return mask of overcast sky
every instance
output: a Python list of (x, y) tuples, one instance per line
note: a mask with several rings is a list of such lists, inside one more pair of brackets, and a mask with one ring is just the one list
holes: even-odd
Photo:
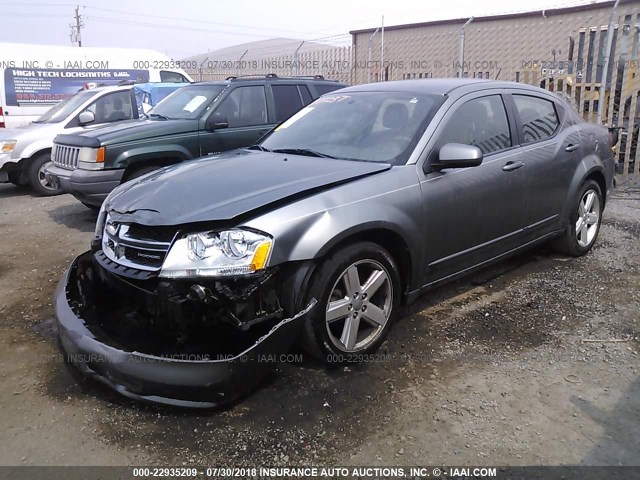
[[(510, 3), (503, 0), (448, 0), (444, 1), (412, 0), (323, 0), (318, 2), (283, 0), (181, 0), (139, 0), (135, 2), (123, 0), (81, 0), (80, 13), (83, 18), (82, 41), (85, 46), (149, 48), (163, 52), (175, 59), (234, 45), (276, 37), (296, 38), (345, 45), (351, 42), (346, 34), (350, 30), (378, 26), (383, 14), (386, 25), (515, 12), (591, 3), (583, 0), (520, 0)], [(0, 16), (2, 23), (0, 42), (10, 42), (70, 45), (69, 24), (74, 22), (74, 4), (60, 1), (28, 0), (24, 2), (0, 0)]]

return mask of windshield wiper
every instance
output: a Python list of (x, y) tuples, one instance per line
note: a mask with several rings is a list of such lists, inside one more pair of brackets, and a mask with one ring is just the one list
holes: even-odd
[(155, 113), (151, 113), (150, 112), (149, 117), (158, 118), (162, 120), (170, 120), (170, 118), (164, 115)]
[(246, 149), (251, 150), (257, 150), (265, 152), (270, 152), (270, 150), (260, 145), (252, 145), (248, 147), (246, 147)]
[(319, 152), (310, 149), (298, 148), (285, 148), (281, 149), (275, 149), (271, 152), (278, 153), (292, 154), (299, 155), (334, 159), (337, 157), (335, 157)]

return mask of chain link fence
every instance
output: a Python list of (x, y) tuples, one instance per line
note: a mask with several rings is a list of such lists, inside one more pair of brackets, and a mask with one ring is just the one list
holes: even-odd
[(611, 9), (594, 10), (586, 19), (586, 26), (572, 27), (566, 17), (502, 19), (471, 23), (462, 30), (460, 24), (445, 23), (427, 28), (412, 27), (386, 32), (383, 46), (380, 30), (353, 32), (352, 46), (326, 48), (309, 52), (270, 56), (249, 60), (206, 61), (188, 73), (197, 81), (218, 80), (241, 75), (320, 76), (351, 84), (419, 78), (456, 77), (508, 80), (542, 87), (568, 99), (586, 121), (597, 121), (599, 105), (603, 124), (618, 128), (619, 140), (616, 150), (618, 182), (640, 179), (638, 142), (640, 121), (640, 54), (640, 10), (637, 2), (622, 8), (614, 19), (611, 50), (606, 51)]

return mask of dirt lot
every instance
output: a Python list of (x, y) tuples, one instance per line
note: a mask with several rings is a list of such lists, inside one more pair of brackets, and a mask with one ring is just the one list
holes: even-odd
[(582, 259), (567, 259), (541, 249), (431, 293), (407, 310), (385, 344), (378, 362), (332, 371), (308, 360), (284, 364), (261, 390), (226, 411), (202, 412), (179, 411), (131, 402), (92, 382), (76, 378), (58, 353), (51, 300), (57, 279), (75, 255), (88, 248), (96, 215), (70, 197), (36, 198), (14, 186), (0, 185), (0, 445), (0, 465), (75, 465), (190, 464), (220, 465), (347, 464), (355, 465), (468, 464), (519, 465), (559, 464), (640, 465), (640, 188), (619, 189), (608, 204), (600, 237), (594, 250)]

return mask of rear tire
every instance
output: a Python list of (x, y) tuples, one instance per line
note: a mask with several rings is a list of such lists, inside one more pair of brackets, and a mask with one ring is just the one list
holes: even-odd
[(44, 170), (47, 165), (51, 163), (51, 155), (47, 153), (38, 156), (30, 160), (30, 164), (28, 168), (28, 180), (31, 187), (39, 196), (50, 196), (57, 195), (61, 193), (58, 189), (52, 186), (46, 179), (44, 175)]
[(397, 266), (390, 254), (380, 246), (371, 242), (359, 242), (339, 250), (327, 257), (314, 274), (306, 298), (307, 302), (314, 298), (318, 301), (316, 307), (308, 314), (302, 334), (301, 345), (308, 353), (325, 363), (335, 365), (362, 362), (364, 356), (377, 350), (383, 342), (395, 319), (400, 305), (401, 284)]
[(602, 192), (598, 183), (593, 180), (587, 180), (579, 190), (578, 194), (571, 207), (568, 221), (562, 234), (551, 242), (551, 246), (559, 252), (576, 257), (586, 254), (594, 245), (601, 225), (604, 202)]

